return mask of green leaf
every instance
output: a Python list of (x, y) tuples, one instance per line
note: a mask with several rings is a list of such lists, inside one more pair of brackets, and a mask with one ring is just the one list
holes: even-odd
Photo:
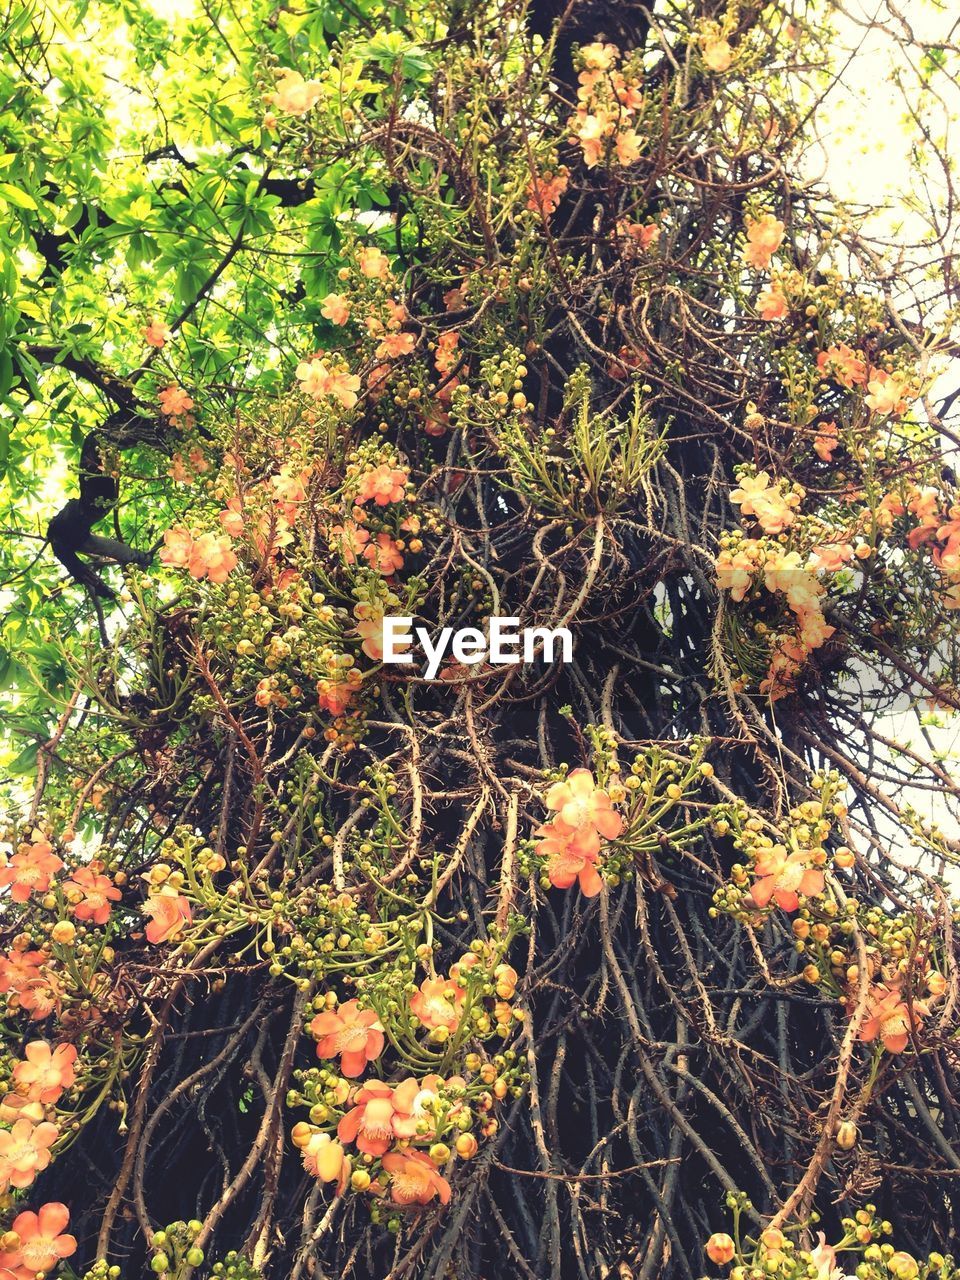
[(16, 207), (26, 210), (38, 210), (38, 205), (32, 196), (17, 187), (5, 182), (0, 182), (0, 196)]

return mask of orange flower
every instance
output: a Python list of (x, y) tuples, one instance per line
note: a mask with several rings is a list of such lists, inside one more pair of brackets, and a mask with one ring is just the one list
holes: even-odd
[(618, 132), (615, 139), (615, 148), (618, 160), (621, 166), (627, 166), (638, 160), (640, 156), (643, 139), (633, 128), (626, 128)]
[(607, 71), (615, 64), (619, 54), (616, 44), (594, 42), (587, 45), (582, 46), (579, 51), (584, 67), (591, 71)]
[(194, 407), (194, 401), (184, 389), (174, 384), (160, 390), (158, 397), (162, 413), (169, 417), (181, 416)]
[(375, 354), (378, 359), (395, 359), (411, 353), (415, 345), (415, 335), (408, 332), (388, 333), (377, 346)]
[(354, 687), (347, 681), (341, 678), (321, 679), (317, 682), (318, 700), (318, 705), (334, 716), (340, 716), (347, 710), (354, 696)]
[(730, 501), (741, 506), (741, 514), (755, 516), (764, 532), (774, 534), (781, 532), (795, 522), (796, 516), (790, 501), (785, 498), (778, 485), (770, 486), (770, 476), (762, 471), (755, 476), (743, 476), (737, 488), (730, 492)]
[[(921, 1019), (929, 1014), (929, 1007), (923, 1001), (912, 1001), (911, 1006), (903, 999), (899, 982), (890, 985), (880, 984), (872, 985), (868, 994), (867, 1014), (860, 1028), (859, 1040), (868, 1043), (880, 1038), (886, 1050), (891, 1053), (900, 1053), (906, 1048), (911, 1032), (918, 1030)], [(852, 1008), (856, 998), (852, 994), (847, 1007)]]
[(343, 1142), (355, 1142), (358, 1150), (366, 1155), (381, 1156), (389, 1150), (395, 1138), (413, 1138), (417, 1132), (417, 1119), (414, 1114), (414, 1105), (421, 1089), (415, 1078), (409, 1078), (394, 1088), (380, 1081), (371, 1081), (360, 1088), (355, 1097), (355, 1104), (338, 1123), (337, 1136)]
[(173, 887), (165, 885), (148, 897), (143, 907), (144, 913), (151, 916), (151, 921), (145, 928), (146, 939), (154, 945), (173, 940), (193, 918), (192, 909), (186, 897), (177, 894)]
[(35, 1125), (28, 1117), (15, 1121), (10, 1130), (0, 1130), (0, 1187), (5, 1192), (10, 1186), (21, 1190), (31, 1185), (38, 1174), (47, 1168), (51, 1162), (50, 1148), (58, 1139), (59, 1131), (56, 1125), (46, 1121)]
[(437, 348), (435, 356), (435, 367), (440, 374), (446, 375), (454, 368), (458, 360), (457, 351), (460, 335), (458, 330), (450, 329), (441, 333), (437, 340)]
[(34, 892), (45, 893), (49, 888), (53, 877), (64, 865), (61, 859), (53, 853), (52, 846), (43, 838), (32, 844), (22, 846), (9, 862), (0, 868), (0, 886), (11, 886), (10, 898), (15, 902), (25, 903)]
[(787, 853), (781, 845), (763, 852), (758, 856), (754, 869), (759, 878), (751, 888), (751, 895), (756, 905), (761, 908), (767, 907), (772, 898), (784, 911), (793, 912), (799, 909), (799, 893), (809, 897), (822, 893), (824, 888), (824, 877), (822, 871), (809, 867), (808, 856), (800, 852)]
[(827, 462), (831, 462), (835, 451), (839, 444), (837, 423), (833, 422), (824, 422), (817, 427), (817, 434), (814, 440), (813, 448), (818, 457)]
[(47, 958), (40, 950), (23, 950), (15, 947), (0, 959), (0, 993), (18, 993), (30, 983), (40, 977), (41, 969)]
[(846, 343), (841, 343), (818, 353), (817, 365), (823, 376), (830, 376), (839, 384), (849, 389), (855, 385), (865, 383), (867, 375), (866, 365)]
[(364, 247), (358, 255), (358, 263), (362, 275), (368, 278), (386, 280), (391, 275), (389, 261), (378, 247)]
[(171, 337), (171, 331), (164, 321), (154, 317), (144, 329), (142, 333), (148, 345), (161, 350), (165, 344)]
[(348, 321), (350, 313), (350, 304), (343, 295), (331, 292), (326, 295), (321, 304), (321, 315), (332, 323), (339, 326), (343, 325)]
[(384, 1029), (373, 1009), (361, 1009), (357, 999), (351, 999), (334, 1010), (322, 1011), (315, 1016), (309, 1025), (310, 1032), (318, 1039), (317, 1058), (331, 1058), (340, 1055), (340, 1069), (345, 1078), (356, 1078), (362, 1074), (368, 1064), (379, 1057), (385, 1045)]
[(363, 504), (372, 498), (379, 507), (402, 501), (404, 497), (406, 478), (406, 474), (401, 470), (383, 463), (363, 473), (359, 480), (357, 501)]
[(59, 985), (55, 977), (47, 971), (43, 971), (40, 976), (29, 981), (19, 992), (19, 1005), (30, 1014), (31, 1019), (37, 1021), (43, 1020), (55, 1011), (59, 1012), (61, 1005), (61, 993)]
[(338, 525), (331, 528), (328, 535), (331, 546), (337, 546), (345, 562), (351, 565), (356, 563), (358, 556), (366, 553), (364, 549), (370, 540), (370, 532), (358, 525), (350, 521), (345, 521), (343, 525)]
[(531, 179), (527, 189), (528, 194), (527, 209), (541, 212), (544, 218), (549, 218), (555, 212), (568, 185), (568, 172), (562, 168), (557, 174), (544, 173), (539, 179), (535, 177)]
[(276, 72), (279, 77), (276, 91), (266, 96), (266, 100), (287, 114), (302, 116), (314, 107), (322, 95), (322, 85), (316, 80), (306, 81), (300, 73), (291, 69), (281, 68)]
[(908, 391), (906, 377), (901, 373), (890, 374), (882, 370), (871, 369), (867, 385), (869, 394), (865, 398), (865, 403), (876, 413), (882, 415), (902, 414), (906, 409)]
[(421, 1205), (428, 1204), (436, 1195), (442, 1204), (448, 1204), (452, 1195), (449, 1183), (440, 1175), (428, 1157), (420, 1152), (409, 1151), (402, 1153), (393, 1153), (385, 1155), (382, 1160), (383, 1167), (391, 1176), (391, 1196), (394, 1203), (404, 1206), (415, 1204)]
[(74, 869), (70, 879), (64, 882), (63, 888), (67, 899), (72, 905), (75, 918), (82, 921), (90, 921), (97, 925), (104, 925), (109, 918), (112, 910), (110, 903), (121, 900), (121, 891), (115, 887), (110, 879), (91, 866)]
[(69, 1221), (69, 1212), (65, 1205), (57, 1202), (50, 1202), (42, 1206), (38, 1213), (27, 1211), (19, 1214), (12, 1223), (10, 1229), (19, 1239), (19, 1244), (13, 1252), (0, 1254), (0, 1262), (3, 1266), (22, 1268), (26, 1274), (33, 1276), (50, 1271), (59, 1261), (72, 1255), (77, 1250), (77, 1241), (72, 1235), (62, 1234)]
[(229, 500), (225, 509), (219, 513), (219, 519), (222, 527), (227, 535), (233, 538), (239, 537), (242, 533), (244, 525), (241, 499), (237, 496), (233, 496)]
[(762, 270), (769, 266), (772, 257), (782, 244), (785, 230), (784, 223), (769, 214), (765, 214), (760, 219), (746, 221), (746, 234), (747, 244), (744, 251), (744, 261), (749, 265)]
[(623, 819), (612, 807), (609, 795), (602, 789), (597, 787), (592, 773), (587, 768), (578, 768), (573, 771), (565, 781), (554, 784), (548, 791), (545, 800), (547, 808), (556, 811), (561, 822), (579, 833), (595, 831), (607, 839), (614, 839), (620, 835), (623, 829)]
[(643, 224), (630, 222), (622, 218), (617, 224), (617, 232), (627, 237), (644, 251), (650, 249), (658, 240), (661, 233), (661, 226), (655, 222)]
[(761, 318), (766, 321), (775, 321), (783, 318), (788, 314), (789, 308), (787, 300), (781, 286), (777, 281), (762, 290), (758, 297), (758, 308)]
[(599, 853), (600, 840), (595, 830), (578, 833), (558, 819), (542, 825), (535, 834), (540, 837), (535, 846), (537, 854), (547, 859), (547, 874), (551, 884), (556, 888), (567, 889), (578, 883), (581, 891), (588, 898), (597, 896), (604, 885), (596, 866)]
[(185, 567), (189, 564), (193, 550), (193, 533), (184, 526), (178, 525), (170, 528), (163, 535), (164, 546), (159, 555), (161, 562), (169, 567)]
[(363, 604), (358, 604), (353, 611), (358, 620), (356, 631), (362, 642), (361, 647), (364, 654), (376, 662), (383, 659), (383, 607)]
[(351, 409), (356, 405), (360, 386), (360, 378), (343, 368), (333, 369), (329, 368), (324, 360), (315, 357), (298, 365), (296, 375), (301, 384), (301, 390), (316, 401), (329, 397), (337, 400), (344, 409)]
[(396, 542), (388, 533), (382, 532), (377, 535), (376, 541), (365, 547), (363, 553), (364, 558), (382, 575), (387, 576), (403, 568), (404, 560)]
[(410, 999), (410, 1009), (423, 1025), (432, 1030), (444, 1028), (451, 1032), (455, 1031), (459, 1025), (466, 994), (462, 988), (442, 977), (423, 980), (419, 990)]
[(29, 1100), (49, 1104), (56, 1104), (64, 1090), (71, 1087), (75, 1080), (76, 1045), (60, 1044), (53, 1050), (47, 1041), (40, 1040), (27, 1044), (24, 1051), (25, 1059), (14, 1066), (13, 1077), (14, 1087)]

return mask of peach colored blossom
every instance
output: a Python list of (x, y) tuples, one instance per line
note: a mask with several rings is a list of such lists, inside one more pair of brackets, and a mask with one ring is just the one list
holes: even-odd
[(388, 576), (402, 569), (404, 560), (395, 540), (387, 532), (382, 532), (377, 535), (376, 540), (364, 548), (363, 555), (373, 568), (383, 575)]
[(162, 413), (169, 417), (182, 416), (194, 407), (194, 401), (184, 389), (173, 384), (159, 391), (158, 398)]
[(813, 445), (814, 451), (820, 459), (826, 462), (831, 462), (834, 452), (839, 444), (837, 423), (831, 421), (819, 424)]
[(395, 359), (411, 353), (414, 349), (415, 343), (415, 335), (408, 332), (388, 333), (378, 345), (374, 355), (379, 359)]
[(232, 538), (237, 538), (243, 533), (244, 523), (241, 500), (236, 494), (228, 500), (227, 507), (219, 513), (219, 521), (225, 533)]
[[(911, 1033), (918, 1030), (922, 1019), (928, 1015), (929, 1009), (925, 1002), (915, 1000), (909, 1003), (904, 999), (899, 982), (891, 984), (873, 984), (868, 994), (867, 1013), (860, 1027), (859, 1039), (867, 1044), (879, 1038), (889, 1053), (900, 1053), (907, 1047)], [(855, 995), (851, 995), (848, 1008), (855, 1004)]]
[(28, 1275), (35, 1276), (52, 1270), (59, 1261), (73, 1255), (78, 1247), (75, 1237), (63, 1233), (69, 1222), (69, 1212), (66, 1206), (58, 1202), (50, 1202), (43, 1205), (37, 1213), (26, 1211), (19, 1214), (13, 1221), (10, 1229), (19, 1239), (19, 1244), (13, 1254), (2, 1254), (6, 1266), (14, 1265), (23, 1269)]
[(462, 987), (441, 976), (423, 980), (418, 991), (410, 997), (410, 1010), (425, 1027), (432, 1030), (444, 1028), (453, 1033), (458, 1028), (466, 998), (466, 994)]
[(717, 556), (715, 568), (717, 585), (721, 590), (729, 590), (734, 601), (742, 601), (752, 585), (757, 566), (753, 558), (743, 549), (734, 552), (723, 548)]
[(391, 276), (390, 262), (378, 247), (366, 247), (361, 249), (358, 258), (358, 262), (361, 274), (367, 278), (385, 280)]
[(279, 110), (290, 115), (302, 116), (311, 110), (322, 97), (322, 85), (316, 80), (307, 80), (297, 71), (282, 67), (277, 73), (279, 77), (275, 92), (266, 96), (266, 100), (272, 103)]
[(22, 1119), (28, 1119), (32, 1124), (36, 1125), (45, 1121), (49, 1110), (43, 1103), (29, 1100), (20, 1093), (7, 1093), (0, 1101), (0, 1122), (10, 1126)]
[[(354, 611), (359, 620), (356, 628), (358, 636), (362, 639), (361, 649), (365, 655), (375, 661), (381, 661), (383, 657), (383, 620), (384, 616), (382, 607), (378, 608), (372, 606), (358, 605)], [(365, 609), (369, 611), (361, 615), (360, 609)]]
[(774, 282), (762, 290), (758, 297), (758, 310), (762, 319), (766, 321), (775, 321), (783, 318), (789, 313), (789, 307), (787, 299), (779, 282)]
[(382, 1158), (382, 1166), (391, 1176), (391, 1199), (397, 1204), (402, 1206), (427, 1204), (436, 1196), (443, 1205), (449, 1203), (451, 1196), (450, 1184), (440, 1175), (431, 1160), (421, 1152), (408, 1151), (401, 1153), (389, 1153)]
[(350, 303), (343, 295), (332, 292), (326, 295), (322, 301), (321, 308), (321, 315), (335, 325), (340, 326), (346, 324), (350, 315)]
[(359, 481), (357, 498), (358, 503), (364, 503), (373, 499), (376, 505), (383, 506), (402, 501), (405, 495), (406, 473), (383, 463), (361, 474)]
[(353, 699), (355, 690), (347, 681), (341, 678), (330, 679), (322, 678), (317, 682), (318, 700), (318, 705), (334, 716), (340, 716), (347, 710)]
[(856, 385), (865, 384), (867, 377), (866, 363), (846, 344), (842, 342), (819, 353), (817, 359), (817, 365), (823, 375), (831, 377), (841, 385), (849, 389)]
[(193, 551), (194, 540), (192, 532), (184, 526), (178, 525), (172, 527), (165, 532), (163, 536), (164, 545), (159, 554), (160, 561), (169, 567), (185, 567), (189, 564)]
[(343, 525), (332, 526), (327, 536), (331, 546), (337, 548), (346, 563), (351, 565), (355, 563), (360, 555), (365, 554), (364, 549), (370, 540), (370, 531), (350, 521), (345, 521)]
[(614, 123), (605, 112), (598, 110), (594, 112), (577, 113), (574, 126), (575, 137), (580, 144), (586, 167), (595, 168), (603, 156), (605, 139), (614, 131)]
[(906, 410), (908, 390), (906, 376), (900, 373), (890, 374), (883, 370), (871, 369), (867, 384), (868, 392), (864, 401), (872, 411), (881, 415), (890, 415), (901, 414)]
[(199, 579), (207, 578), (213, 583), (223, 583), (239, 562), (232, 548), (229, 537), (208, 532), (195, 539), (192, 546), (190, 558), (187, 568), (192, 577)]
[(0, 1130), (0, 1189), (5, 1191), (10, 1187), (22, 1189), (31, 1185), (37, 1176), (49, 1166), (51, 1159), (50, 1148), (58, 1139), (59, 1131), (56, 1125), (46, 1121), (35, 1124), (28, 1118), (17, 1119), (9, 1130)]
[(145, 930), (146, 939), (154, 945), (173, 940), (180, 935), (185, 927), (193, 918), (192, 908), (187, 898), (179, 894), (170, 886), (164, 885), (145, 900), (143, 911), (152, 918)]
[(758, 269), (767, 269), (773, 255), (780, 247), (783, 241), (785, 229), (784, 223), (770, 214), (766, 214), (757, 219), (748, 219), (746, 225), (747, 244), (744, 251), (744, 262)]
[(751, 895), (757, 907), (764, 908), (773, 900), (785, 911), (793, 912), (799, 909), (799, 893), (811, 898), (822, 893), (824, 888), (824, 877), (821, 871), (810, 867), (808, 856), (800, 852), (789, 853), (781, 846), (776, 846), (772, 849), (764, 850), (757, 858), (754, 869), (758, 878), (751, 888)]
[(853, 548), (850, 543), (838, 543), (815, 546), (811, 549), (812, 567), (816, 569), (828, 572), (837, 572), (853, 558)]
[(633, 128), (629, 128), (619, 130), (615, 138), (615, 148), (618, 160), (621, 166), (629, 166), (640, 158), (643, 139)]
[(382, 1052), (385, 1044), (384, 1028), (373, 1009), (362, 1009), (355, 998), (332, 1010), (320, 1011), (309, 1024), (310, 1031), (317, 1039), (317, 1057), (324, 1058), (340, 1057), (340, 1070), (346, 1078), (356, 1078), (362, 1074), (369, 1062), (376, 1060)]
[(398, 1138), (409, 1139), (416, 1135), (418, 1122), (414, 1115), (414, 1104), (420, 1089), (416, 1079), (410, 1078), (394, 1087), (380, 1081), (373, 1080), (363, 1085), (356, 1094), (353, 1106), (338, 1123), (337, 1135), (341, 1142), (354, 1142), (361, 1153), (377, 1156), (384, 1155)]
[(33, 1021), (42, 1021), (55, 1012), (59, 1013), (61, 1007), (62, 995), (58, 981), (54, 975), (45, 970), (37, 978), (29, 980), (18, 993), (19, 1006), (28, 1012)]
[(361, 383), (359, 377), (342, 368), (329, 368), (324, 360), (315, 357), (297, 366), (296, 375), (301, 384), (302, 391), (315, 400), (330, 398), (335, 399), (344, 409), (352, 409), (356, 404)]
[(143, 330), (143, 336), (148, 345), (161, 350), (172, 335), (171, 331), (164, 321), (154, 317)]
[(656, 244), (661, 234), (661, 226), (655, 222), (651, 222), (644, 224), (630, 222), (626, 220), (620, 220), (617, 225), (617, 229), (620, 234), (625, 236), (638, 245), (641, 250), (646, 251)]
[(612, 43), (593, 42), (580, 48), (579, 53), (584, 66), (587, 70), (602, 71), (609, 70), (615, 63), (619, 55), (618, 47)]
[(556, 210), (569, 182), (568, 172), (562, 168), (555, 175), (547, 172), (540, 176), (531, 178), (527, 190), (527, 209), (541, 213), (544, 218), (550, 218)]
[(91, 866), (77, 868), (63, 884), (64, 893), (72, 906), (72, 913), (76, 919), (102, 925), (106, 923), (111, 913), (111, 903), (121, 900), (121, 892), (110, 879)]
[(53, 853), (52, 846), (43, 838), (31, 844), (24, 844), (0, 869), (0, 887), (10, 886), (10, 897), (14, 902), (25, 903), (33, 893), (45, 893), (50, 887), (53, 877), (64, 865), (61, 859)]
[(595, 831), (578, 832), (558, 819), (541, 825), (535, 833), (539, 838), (535, 846), (537, 854), (547, 859), (547, 874), (551, 884), (556, 888), (567, 889), (577, 883), (585, 897), (592, 898), (599, 894), (603, 886), (596, 864), (599, 853), (600, 839)]
[(781, 492), (779, 486), (771, 486), (769, 475), (764, 471), (753, 477), (745, 476), (740, 480), (738, 487), (730, 492), (730, 501), (741, 506), (741, 515), (754, 515), (765, 533), (776, 534), (793, 524), (796, 517), (791, 503)]
[(47, 958), (44, 953), (38, 950), (28, 950), (15, 947), (0, 958), (0, 993), (19, 992), (30, 982), (40, 978), (42, 968)]
[(606, 839), (616, 839), (623, 831), (623, 819), (612, 807), (610, 798), (606, 791), (598, 787), (590, 770), (578, 767), (564, 781), (553, 784), (548, 791), (545, 798), (546, 807), (557, 812), (559, 821), (576, 831), (595, 830)]
[(29, 1100), (54, 1105), (65, 1090), (71, 1087), (75, 1080), (75, 1064), (77, 1057), (77, 1048), (72, 1044), (61, 1044), (52, 1049), (48, 1042), (40, 1040), (28, 1043), (24, 1050), (25, 1058), (14, 1066), (13, 1079), (15, 1088)]

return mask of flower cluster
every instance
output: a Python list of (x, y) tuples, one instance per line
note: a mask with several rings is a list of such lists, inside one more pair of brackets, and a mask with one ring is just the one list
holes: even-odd
[[(960, 1273), (952, 1258), (933, 1252), (923, 1261), (905, 1250), (898, 1250), (884, 1238), (893, 1235), (893, 1224), (878, 1217), (876, 1205), (868, 1204), (854, 1214), (841, 1220), (842, 1236), (835, 1244), (829, 1244), (824, 1231), (818, 1231), (813, 1246), (801, 1243), (799, 1226), (767, 1226), (755, 1236), (744, 1233), (740, 1226), (741, 1214), (752, 1207), (745, 1196), (738, 1192), (727, 1196), (727, 1204), (734, 1214), (733, 1234), (715, 1231), (705, 1242), (704, 1251), (710, 1262), (719, 1268), (734, 1264), (727, 1274), (730, 1280), (757, 1280), (761, 1277), (778, 1277), (782, 1280), (954, 1280)], [(812, 1223), (819, 1223), (819, 1214), (812, 1213)]]
[[(478, 1151), (478, 1137), (491, 1137), (499, 1125), (493, 1113), (498, 1102), (517, 1090), (520, 1076), (515, 1053), (509, 1050), (490, 1059), (467, 1047), (471, 1038), (509, 1037), (516, 1014), (511, 1002), (518, 982), (517, 972), (486, 944), (478, 944), (451, 966), (449, 977), (434, 974), (407, 988), (406, 1011), (394, 1011), (394, 1001), (378, 1007), (356, 998), (340, 1002), (332, 992), (316, 1001), (321, 1006), (307, 1025), (321, 1061), (335, 1060), (340, 1072), (325, 1068), (301, 1073), (302, 1087), (289, 1101), (309, 1106), (309, 1122), (297, 1122), (291, 1133), (308, 1173), (322, 1182), (336, 1183), (337, 1190), (370, 1194), (375, 1215), (384, 1196), (397, 1208), (417, 1207), (436, 1200), (445, 1205), (452, 1196), (447, 1174), (456, 1158), (469, 1159)], [(441, 1064), (457, 1057), (463, 1066), (458, 1074), (431, 1072), (423, 1076), (405, 1075), (393, 1083), (369, 1072), (372, 1065), (383, 1071), (389, 1036), (390, 1058), (412, 1052), (422, 1031), (429, 1045), (438, 1047)]]
[(827, 846), (837, 823), (847, 812), (840, 797), (845, 786), (838, 773), (829, 773), (812, 779), (819, 798), (804, 801), (790, 809), (777, 829), (761, 816), (740, 805), (721, 805), (714, 812), (713, 829), (717, 836), (731, 839), (734, 849), (746, 856), (746, 862), (736, 861), (731, 868), (731, 881), (715, 892), (712, 913), (726, 912), (746, 922), (773, 908), (796, 914), (804, 900), (821, 898), (826, 889), (824, 872), (832, 863)]
[(627, 167), (639, 159), (644, 145), (643, 135), (635, 129), (645, 107), (641, 66), (632, 59), (621, 60), (621, 53), (614, 45), (595, 43), (581, 47), (578, 57), (581, 69), (578, 76), (577, 109), (568, 122), (572, 141), (579, 145), (586, 166), (591, 169), (601, 164), (617, 167)]

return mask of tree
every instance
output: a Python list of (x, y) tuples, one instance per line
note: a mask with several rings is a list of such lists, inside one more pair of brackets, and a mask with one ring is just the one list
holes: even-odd
[[(6, 995), (0, 1161), (11, 1216), (0, 1265), (22, 1280), (66, 1258), (87, 1279), (139, 1275), (486, 1277), (505, 1264), (524, 1277), (691, 1277), (733, 1264), (732, 1276), (951, 1276), (957, 1170), (955, 784), (937, 727), (957, 705), (960, 513), (950, 461), (955, 302), (949, 165), (921, 244), (887, 248), (807, 174), (805, 155), (837, 67), (834, 5), (787, 14), (778, 6), (431, 3), (293, 11), (254, 7), (171, 29), (139, 8), (125, 74), (154, 104), (99, 138), (93, 158), (63, 144), (88, 119), (99, 74), (40, 12), (11, 22), (7, 68), (21, 97), (4, 118), (30, 138), (5, 197), (19, 214), (7, 234), (32, 263), (7, 352), (15, 482), (40, 421), (60, 424), (49, 455), (74, 458), (81, 497), (55, 500), (50, 552), (7, 548), (21, 597), (12, 635), (50, 655), (36, 695), (11, 698), (11, 721), (36, 741), (32, 799), (11, 792), (0, 990)], [(918, 78), (921, 174), (946, 153), (920, 108), (950, 88), (951, 47), (922, 44), (891, 5), (888, 30)], [(541, 631), (533, 661), (509, 661), (513, 627)], [(393, 662), (394, 636), (411, 634), (437, 655), (431, 672), (418, 648)], [(191, 60), (183, 95), (151, 71)], [(120, 15), (105, 4), (95, 18), (121, 40)]]

